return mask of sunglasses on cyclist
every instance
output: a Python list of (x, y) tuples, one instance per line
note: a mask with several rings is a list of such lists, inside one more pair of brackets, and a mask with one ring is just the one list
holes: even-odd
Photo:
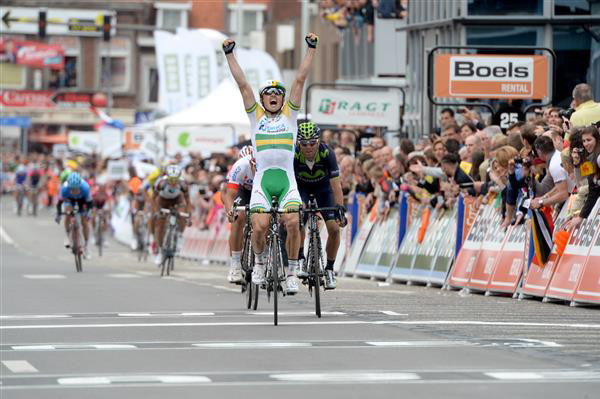
[(303, 146), (312, 146), (316, 144), (317, 144), (318, 140), (316, 139), (312, 139), (310, 140), (300, 140), (300, 145)]
[(275, 87), (271, 87), (263, 91), (263, 94), (270, 95), (274, 94), (277, 95), (283, 95), (283, 91), (280, 89)]

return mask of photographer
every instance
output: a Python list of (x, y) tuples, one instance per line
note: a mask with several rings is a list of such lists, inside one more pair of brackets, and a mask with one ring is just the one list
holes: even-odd
[(539, 136), (536, 140), (533, 146), (541, 159), (547, 163), (547, 170), (555, 187), (543, 196), (533, 198), (530, 205), (531, 209), (536, 209), (546, 205), (562, 204), (568, 197), (574, 186), (566, 171), (562, 166), (560, 152), (556, 150), (553, 142), (551, 138), (546, 136)]
[(592, 87), (584, 83), (576, 85), (573, 91), (573, 107), (575, 110), (570, 117), (570, 122), (573, 127), (579, 127), (577, 126), (585, 127), (600, 121), (600, 103), (596, 103), (593, 98)]
[(577, 193), (576, 198), (570, 208), (567, 216), (570, 218), (579, 214), (585, 202), (588, 195), (588, 184), (586, 176), (582, 176), (580, 168), (584, 161), (585, 153), (585, 149), (583, 145), (582, 134), (582, 128), (575, 128), (570, 131), (569, 138), (568, 161), (565, 160), (563, 151), (563, 163), (568, 171), (571, 167), (577, 189)]
[(598, 130), (595, 126), (590, 126), (582, 129), (582, 143), (585, 150), (586, 157), (580, 167), (581, 176), (586, 176), (588, 180), (588, 187), (589, 191), (580, 214), (572, 219), (565, 225), (565, 229), (576, 228), (584, 219), (588, 217), (600, 196), (600, 134)]

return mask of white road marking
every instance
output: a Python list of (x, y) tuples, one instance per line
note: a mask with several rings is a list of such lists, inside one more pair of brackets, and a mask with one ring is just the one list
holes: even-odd
[(366, 344), (374, 346), (389, 347), (443, 347), (466, 346), (475, 346), (476, 344), (471, 342), (463, 341), (447, 341), (441, 340), (435, 341), (436, 340), (432, 341), (376, 341), (366, 342)]
[(292, 381), (296, 382), (300, 381), (305, 382), (351, 382), (353, 383), (365, 381), (395, 381), (418, 380), (421, 378), (415, 373), (381, 373), (349, 372), (343, 373), (323, 373), (273, 374), (268, 377), (282, 381)]
[[(278, 315), (285, 316), (313, 316), (315, 315), (314, 311), (285, 311), (283, 312), (278, 312)], [(246, 314), (264, 316), (272, 316), (274, 312), (246, 312)], [(322, 312), (322, 315), (324, 316), (347, 315), (343, 312), (332, 311), (334, 312)]]
[(516, 371), (508, 372), (486, 372), (484, 374), (492, 378), (503, 380), (563, 380), (596, 379), (600, 379), (600, 372), (596, 371), (580, 371), (576, 370), (572, 371), (568, 370), (560, 370), (556, 371), (547, 371), (529, 372), (525, 371), (521, 372)]
[(134, 349), (138, 348), (134, 345), (128, 344), (56, 344), (54, 345), (19, 345), (11, 346), (12, 350), (31, 351), (60, 350), (85, 349), (114, 350), (129, 349)]
[(191, 345), (195, 347), (208, 348), (228, 349), (241, 348), (278, 348), (301, 347), (311, 347), (313, 343), (307, 342), (222, 342), (218, 343), (196, 343)]
[(31, 365), (28, 361), (24, 360), (6, 360), (1, 362), (12, 372), (15, 373), (36, 373), (39, 371)]
[(14, 241), (6, 232), (3, 228), (4, 227), (0, 226), (0, 236), (4, 242), (5, 241), (7, 244), (11, 245), (16, 246)]
[(179, 315), (184, 316), (212, 316), (216, 314), (212, 312), (211, 312), (184, 312)]
[(157, 274), (156, 272), (142, 271), (136, 271), (135, 273), (140, 275), (143, 276), (156, 276)]
[(13, 319), (17, 320), (24, 319), (46, 319), (65, 318), (69, 318), (72, 316), (68, 315), (0, 315), (0, 319), (12, 320)]
[(153, 315), (150, 313), (143, 313), (139, 312), (141, 313), (118, 313), (118, 316), (121, 317), (149, 317)]
[(23, 276), (24, 278), (33, 279), (65, 279), (66, 277), (65, 275), (57, 274), (24, 274)]
[(154, 383), (177, 384), (202, 383), (210, 383), (211, 381), (208, 377), (204, 376), (184, 375), (133, 375), (129, 376), (108, 376), (86, 377), (77, 377), (61, 378), (57, 379), (58, 384), (63, 385), (106, 385), (124, 383)]
[(404, 314), (398, 313), (394, 311), (383, 310), (378, 312), (391, 316), (408, 316), (408, 314)]
[[(337, 321), (324, 320), (320, 321), (298, 321), (280, 322), (279, 325), (478, 325), (528, 327), (558, 327), (580, 329), (600, 329), (600, 324), (589, 324), (577, 323), (573, 324), (561, 323), (538, 323), (516, 322), (494, 322), (472, 321), (416, 321), (394, 320), (377, 320), (373, 321), (351, 320)], [(141, 327), (203, 327), (226, 326), (257, 326), (272, 325), (272, 322), (208, 322), (204, 323), (121, 323), (117, 324), (113, 323), (101, 324), (65, 324), (43, 325), (0, 325), (0, 330), (51, 329), (86, 328), (118, 328)]]
[(537, 344), (541, 344), (547, 347), (561, 347), (564, 346), (555, 342), (549, 341), (545, 341), (534, 339), (520, 339), (520, 340), (525, 342)]
[(142, 276), (137, 274), (131, 273), (110, 273), (112, 274), (107, 274), (108, 277), (115, 278), (127, 278), (125, 279), (132, 278), (141, 278)]

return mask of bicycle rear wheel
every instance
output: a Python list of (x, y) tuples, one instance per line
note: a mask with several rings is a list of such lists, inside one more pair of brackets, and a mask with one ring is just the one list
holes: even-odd
[(172, 254), (169, 258), (168, 266), (167, 271), (167, 275), (169, 276), (171, 271), (174, 269), (174, 257)]
[(96, 242), (98, 249), (98, 253), (101, 258), (102, 254), (103, 236), (101, 223), (102, 218), (99, 218), (96, 225), (97, 230), (96, 234), (96, 238), (97, 242)]

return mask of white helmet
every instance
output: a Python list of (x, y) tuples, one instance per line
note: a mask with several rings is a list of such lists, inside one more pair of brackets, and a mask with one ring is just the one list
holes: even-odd
[(165, 174), (168, 180), (176, 180), (180, 178), (181, 176), (181, 168), (177, 165), (168, 165), (165, 170)]
[(282, 82), (275, 80), (266, 80), (259, 88), (259, 96), (262, 96), (263, 92), (270, 88), (275, 88), (281, 90), (284, 97), (286, 93), (286, 89)]
[(252, 146), (250, 145), (246, 145), (240, 149), (238, 156), (239, 159), (245, 157), (255, 158), (254, 157), (254, 151)]

